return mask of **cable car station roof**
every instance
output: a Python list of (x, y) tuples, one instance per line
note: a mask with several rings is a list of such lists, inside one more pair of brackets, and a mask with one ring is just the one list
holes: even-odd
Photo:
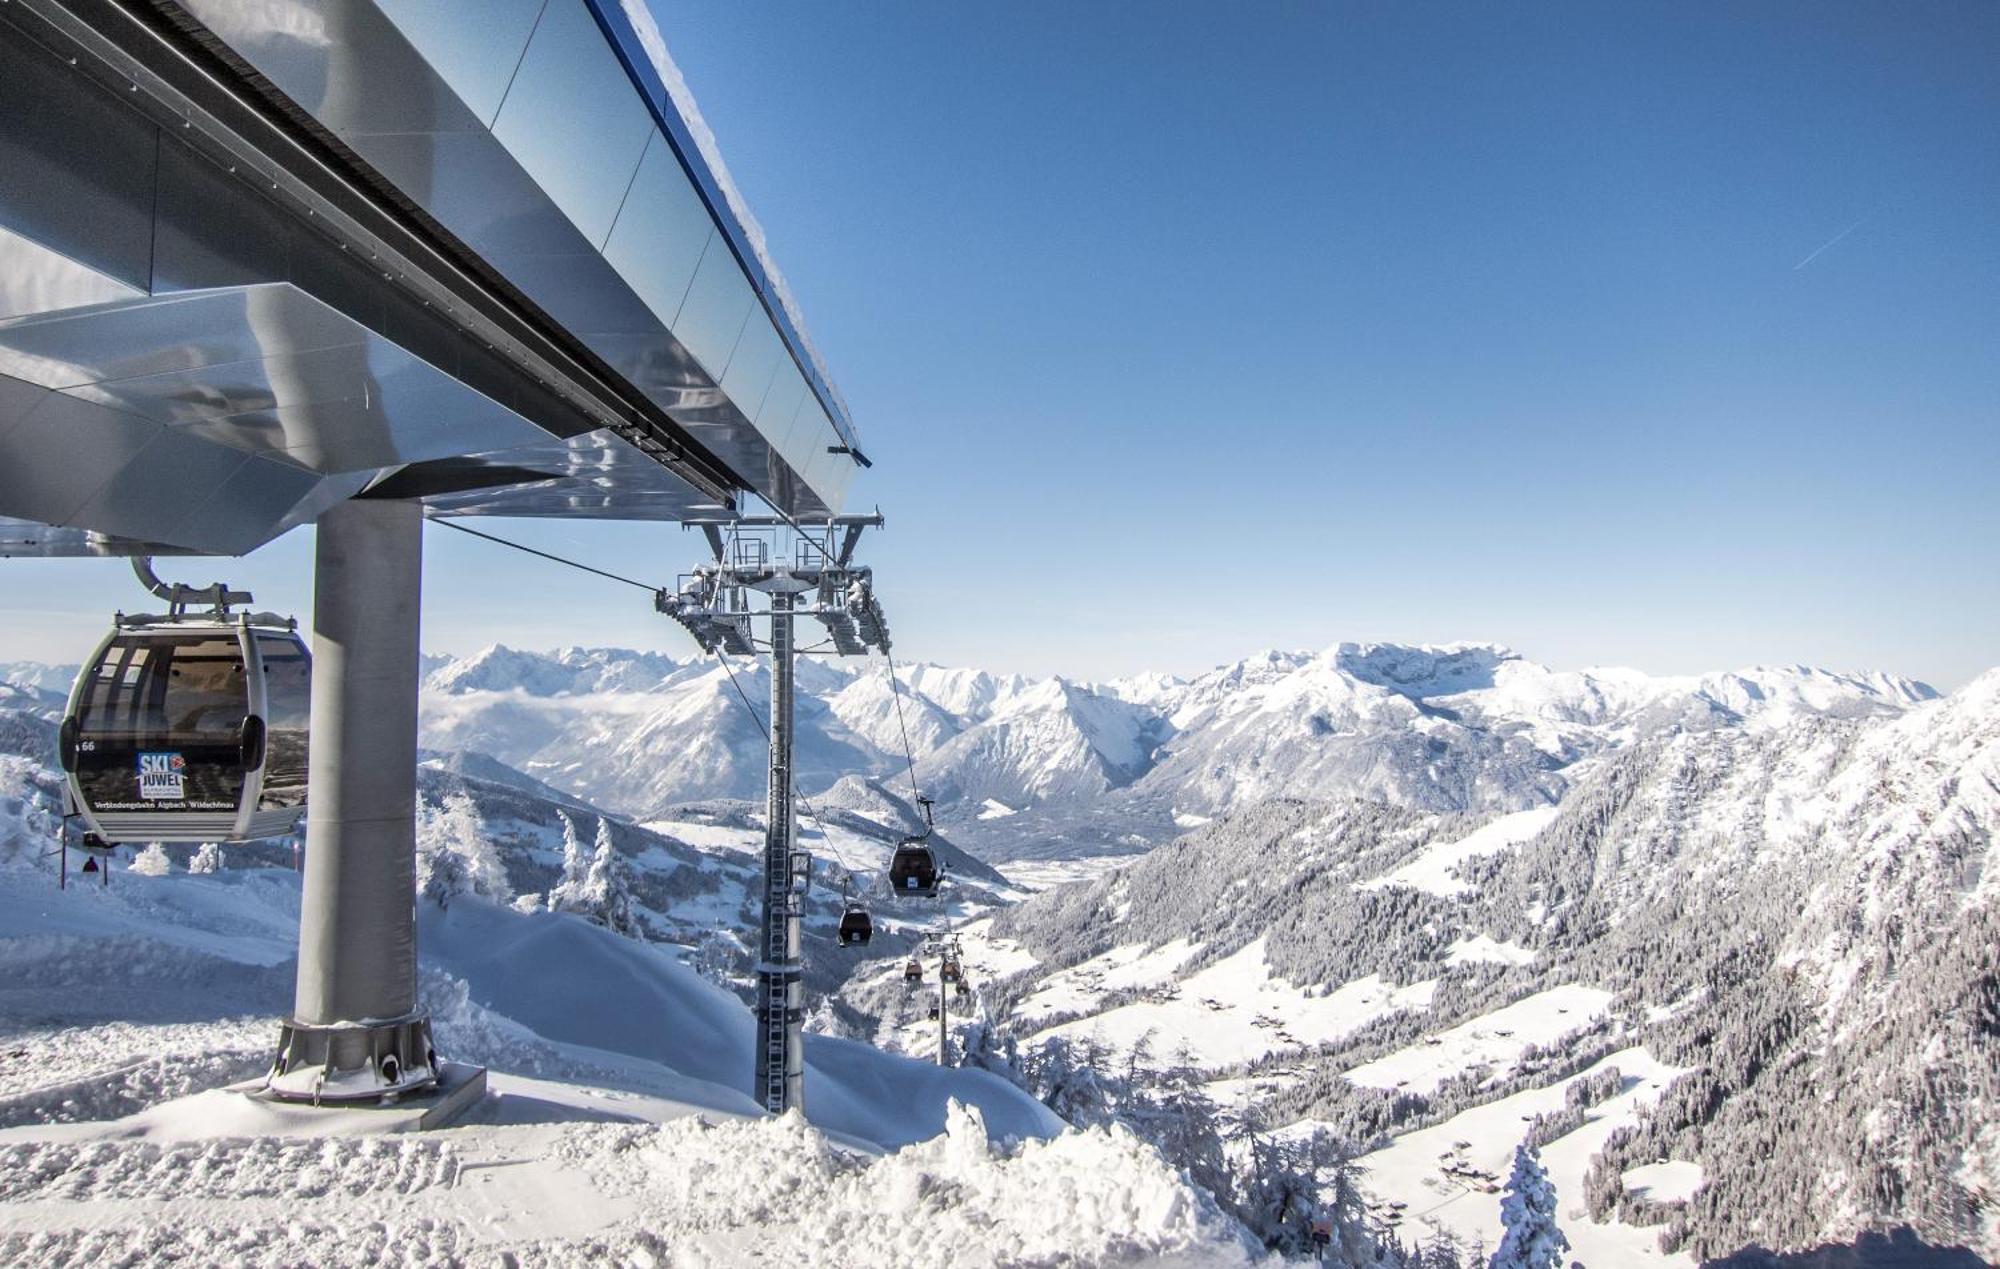
[(0, 8), (0, 553), (244, 552), (352, 497), (420, 498), (432, 514), (671, 519), (727, 514), (749, 489), (795, 517), (837, 513), (861, 451), (846, 411), (671, 97), (649, 50), (651, 19), (612, 0), (178, 0), (16, 0)]

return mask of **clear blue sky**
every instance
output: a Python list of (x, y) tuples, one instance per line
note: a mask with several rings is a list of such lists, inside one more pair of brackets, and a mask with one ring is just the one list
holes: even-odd
[[(1345, 638), (1502, 640), (1543, 662), (1684, 671), (1777, 661), (1892, 669), (1951, 687), (2000, 660), (2000, 496), (2000, 5), (1966, 4), (1531, 5), (833, 4), (653, 0), (657, 15), (878, 462), (856, 491), (891, 519), (872, 553), (902, 653), (926, 659), (1095, 678), (1147, 668), (1194, 671), (1266, 646), (1324, 646)], [(692, 651), (630, 592), (432, 529), (427, 647), (614, 642)], [(135, 593), (112, 562), (8, 564), (13, 654), (44, 655)], [(698, 553), (678, 528), (489, 525), (645, 577), (668, 576)], [(305, 605), (307, 543), (281, 542), (244, 569), (275, 600)]]

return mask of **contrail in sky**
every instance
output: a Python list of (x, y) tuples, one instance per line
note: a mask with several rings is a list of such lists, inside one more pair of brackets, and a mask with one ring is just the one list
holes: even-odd
[(1861, 217), (1806, 256), (1793, 266), (1793, 272), (1804, 268), (1820, 255), (1840, 242), (1867, 221), (1874, 214), (1871, 212)]

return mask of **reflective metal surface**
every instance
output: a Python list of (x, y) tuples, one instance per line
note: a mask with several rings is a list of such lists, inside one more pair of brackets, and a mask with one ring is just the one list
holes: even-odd
[[(585, 0), (497, 5), (490, 25), (469, 5), (359, 0), (298, 0), (285, 21), (231, 0), (188, 0), (188, 8), (339, 138), (484, 258), (753, 487), (806, 515), (833, 509), (784, 459), (773, 466), (776, 439), (761, 421), (762, 400), (774, 380), (765, 364), (773, 345), (795, 375), (804, 356), (759, 298), (718, 221)], [(737, 344), (751, 338), (759, 360), (730, 376)], [(828, 429), (816, 448), (843, 443), (823, 409), (812, 426)], [(184, 277), (190, 246), (177, 238), (174, 278)], [(244, 225), (239, 233), (254, 242), (258, 228)], [(493, 67), (511, 68), (503, 85)]]
[(65, 557), (112, 557), (138, 555), (173, 555), (189, 553), (184, 549), (161, 543), (115, 537), (79, 528), (44, 525), (37, 522), (0, 516), (0, 557), (56, 558)]
[(508, 87), (545, 6), (545, 0), (380, 0), (379, 10), (398, 27), (409, 43), (422, 51), (433, 68), (483, 124), (490, 127), (497, 115)]
[[(407, 464), (461, 455), (546, 475), (546, 479), (459, 492), (426, 501), (442, 510), (490, 514), (673, 518), (714, 504), (608, 430), (557, 439), (472, 388), (286, 283), (178, 294), (0, 323), (0, 513), (32, 521), (234, 555), (249, 550)], [(37, 553), (54, 553), (50, 535), (26, 532)], [(73, 552), (96, 553), (73, 535), (60, 539)]]
[[(403, 471), (453, 461), (467, 468), (412, 483), (435, 513), (668, 518), (716, 510), (716, 502), (629, 441), (630, 423), (587, 416), (408, 286), (328, 235), (279, 177), (244, 164), (119, 95), (137, 85), (110, 84), (13, 35), (13, 19), (0, 13), (0, 266), (0, 551), (105, 553), (143, 542), (151, 549), (242, 552)], [(746, 265), (693, 171), (585, 0), (295, 0), (266, 4), (188, 0), (186, 7), (242, 58), (498, 271), (509, 283), (748, 484), (797, 514), (835, 509), (853, 464), (825, 453), (842, 435), (803, 364), (796, 336), (755, 291), (763, 273)], [(33, 0), (37, 13), (65, 13), (61, 0)]]
[(705, 206), (687, 181), (679, 162), (664, 140), (655, 135), (650, 143), (605, 246), (604, 256), (642, 301), (670, 326), (675, 326), (697, 266), (716, 231)]
[(86, 266), (141, 289), (150, 277), (157, 134), (108, 93), (80, 83), (59, 61), (17, 41), (0, 38), (0, 225)]
[(84, 307), (134, 298), (144, 292), (49, 249), (0, 226), (0, 319), (61, 309)]
[(630, 90), (617, 60), (587, 9), (575, 0), (553, 0), (543, 12), (492, 127), (493, 134), (594, 246), (601, 249), (654, 130), (644, 103)]
[(690, 127), (664, 85), (651, 45), (664, 43), (645, 6), (635, 8), (617, 0), (584, 0), (616, 49), (634, 85), (645, 100), (712, 211), (718, 225), (766, 308), (769, 319), (783, 336), (798, 365), (829, 414), (843, 444), (858, 444), (858, 436), (842, 399), (768, 273), (749, 232), (723, 192), (717, 174), (709, 169)]
[(717, 381), (725, 372), (755, 304), (754, 295), (720, 239), (713, 239), (699, 264), (673, 328), (678, 338)]

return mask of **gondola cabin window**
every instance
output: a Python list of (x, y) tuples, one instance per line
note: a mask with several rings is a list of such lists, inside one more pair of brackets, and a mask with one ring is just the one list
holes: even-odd
[(267, 732), (264, 780), (258, 803), (260, 811), (302, 807), (306, 797), (310, 688), (310, 658), (297, 640), (258, 638), (257, 646), (264, 674), (266, 696), (265, 717)]
[(114, 644), (98, 667), (81, 702), (76, 779), (86, 801), (98, 811), (227, 812), (239, 805), (245, 780), (240, 751), (241, 734), (250, 709), (249, 686), (238, 642), (230, 634), (139, 637)]

